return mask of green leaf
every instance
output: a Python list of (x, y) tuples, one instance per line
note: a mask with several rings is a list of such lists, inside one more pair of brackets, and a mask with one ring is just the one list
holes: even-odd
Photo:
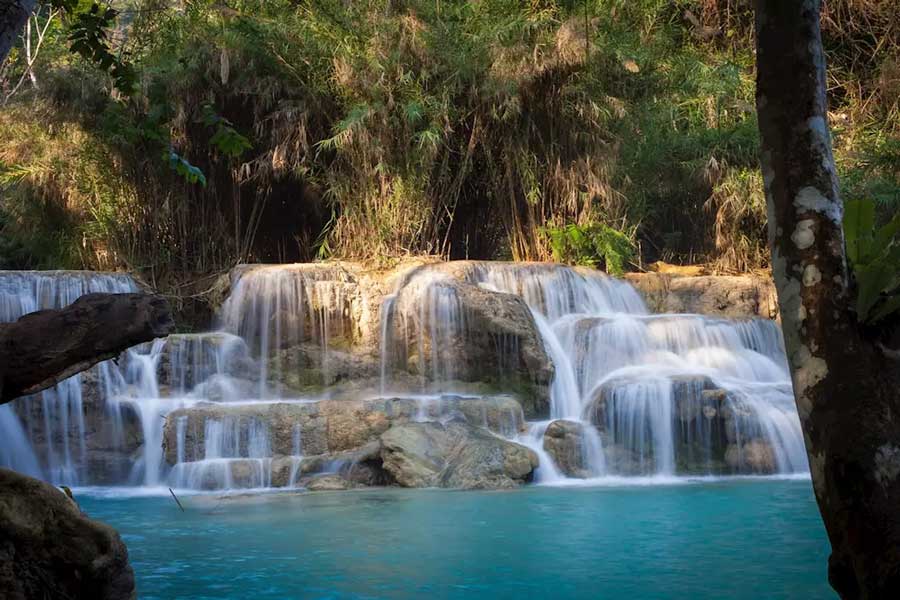
[(898, 212), (889, 223), (878, 229), (875, 233), (872, 251), (877, 255), (880, 255), (889, 249), (898, 233), (900, 233), (900, 212)]
[(868, 262), (875, 217), (875, 207), (873, 201), (866, 199), (846, 201), (844, 207), (844, 231), (848, 257), (852, 264), (864, 264)]
[(896, 274), (892, 264), (886, 260), (879, 260), (867, 265), (856, 265), (855, 270), (856, 279), (858, 284), (857, 309), (857, 314), (860, 321), (866, 321), (873, 306), (879, 301), (881, 292), (890, 286), (895, 279)]

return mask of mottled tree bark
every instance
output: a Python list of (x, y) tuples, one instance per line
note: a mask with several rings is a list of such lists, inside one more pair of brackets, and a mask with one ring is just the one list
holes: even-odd
[(167, 302), (160, 296), (141, 294), (87, 294), (63, 309), (41, 311), (28, 314), (14, 322), (0, 325), (0, 404), (49, 388), (64, 379), (89, 368), (100, 361), (115, 357), (129, 347), (167, 335), (173, 329), (173, 321)]
[(36, 0), (0, 0), (0, 65), (5, 61), (17, 38), (23, 30), (27, 20), (35, 8)]
[(755, 0), (757, 41), (757, 104), (762, 145), (761, 158), (769, 215), (769, 241), (795, 395), (805, 439), (815, 494), (832, 547), (828, 572), (830, 583), (844, 599), (900, 599), (900, 363), (885, 342), (896, 321), (876, 330), (858, 323), (853, 307), (856, 292), (845, 260), (842, 224), (842, 209), (827, 123), (825, 66), (819, 23), (820, 0)]

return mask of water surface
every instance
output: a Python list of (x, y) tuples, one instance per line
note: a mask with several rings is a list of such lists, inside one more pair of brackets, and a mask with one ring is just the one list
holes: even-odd
[(405, 598), (710, 599), (835, 599), (825, 579), (829, 545), (807, 480), (732, 480), (674, 485), (599, 487), (529, 487), (509, 492), (478, 492), (392, 489), (349, 492), (264, 495), (223, 498), (208, 496), (181, 497), (186, 510), (183, 514), (170, 497), (120, 497), (96, 491), (76, 494), (84, 511), (117, 527), (129, 548), (141, 599), (164, 599)]

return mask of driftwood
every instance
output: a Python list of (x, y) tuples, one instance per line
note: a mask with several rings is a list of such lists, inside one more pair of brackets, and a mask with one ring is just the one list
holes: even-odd
[(102, 361), (115, 357), (127, 348), (167, 335), (174, 325), (168, 303), (160, 296), (133, 293), (129, 294), (87, 294), (64, 309), (40, 311), (25, 315), (16, 322), (0, 325), (0, 404), (43, 390)]

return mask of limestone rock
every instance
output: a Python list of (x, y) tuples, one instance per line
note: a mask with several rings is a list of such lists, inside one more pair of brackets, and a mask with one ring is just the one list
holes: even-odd
[[(133, 467), (133, 456), (143, 443), (143, 431), (140, 419), (135, 407), (125, 402), (107, 405), (101, 393), (102, 386), (98, 372), (99, 367), (95, 367), (60, 385), (67, 386), (80, 384), (86, 455), (78, 475), (81, 480), (100, 485), (115, 484), (126, 480)], [(68, 421), (68, 429), (63, 433), (59, 403), (54, 400), (45, 403), (41, 395), (34, 395), (14, 400), (11, 405), (21, 421), (23, 427), (41, 464), (50, 463), (47, 453), (51, 447), (58, 451), (67, 441), (70, 448), (80, 448), (81, 442), (78, 426), (70, 414)], [(43, 394), (58, 394), (54, 389)], [(51, 427), (49, 433), (46, 426), (49, 420)], [(69, 389), (62, 393), (71, 393), (75, 390)], [(48, 432), (52, 443), (48, 444)], [(49, 415), (44, 414), (49, 409)]]
[(108, 525), (89, 519), (64, 492), (50, 485), (0, 467), (0, 521), (2, 528), (0, 539), (0, 596), (11, 600), (37, 598), (87, 598), (99, 600), (118, 600), (136, 598), (134, 575), (128, 560), (127, 550), (118, 533)]
[[(675, 469), (680, 473), (769, 473), (775, 470), (774, 456), (771, 446), (764, 440), (764, 433), (758, 426), (752, 407), (747, 402), (718, 387), (708, 378), (700, 376), (681, 376), (670, 379), (671, 390), (674, 448), (678, 463)], [(651, 448), (630, 447), (625, 433), (615, 427), (614, 402), (618, 402), (617, 392), (622, 386), (635, 384), (626, 380), (612, 380), (602, 386), (588, 405), (586, 415), (604, 436), (606, 458), (611, 471), (626, 474), (639, 474), (645, 472), (647, 465), (652, 465), (653, 455)]]
[(555, 420), (548, 425), (543, 438), (543, 447), (553, 460), (559, 470), (567, 476), (584, 478), (590, 475), (586, 457), (584, 424), (578, 422), (566, 420)]
[(753, 440), (740, 446), (736, 444), (730, 444), (725, 455), (725, 460), (732, 469), (737, 472), (750, 472), (758, 474), (771, 474), (776, 472), (777, 468), (774, 451), (771, 445), (761, 440)]
[(402, 487), (435, 487), (477, 489), (494, 489), (514, 487), (529, 480), (538, 464), (537, 455), (529, 449), (495, 436), (484, 430), (467, 424), (454, 422), (446, 424), (427, 422), (423, 423), (409, 423), (392, 427), (381, 437), (383, 466)]
[(345, 479), (338, 475), (328, 474), (310, 478), (303, 482), (303, 487), (310, 491), (337, 491), (349, 489), (352, 485)]
[(219, 331), (189, 334), (171, 334), (166, 338), (158, 360), (158, 383), (179, 390), (188, 391), (218, 373), (226, 373), (231, 377), (251, 379), (256, 376), (258, 368), (254, 360), (250, 357), (248, 348), (244, 340), (235, 335)]
[(626, 278), (643, 296), (650, 309), (660, 313), (689, 313), (730, 317), (751, 317), (774, 318), (778, 317), (778, 306), (776, 292), (771, 278), (751, 275), (741, 276), (676, 276), (658, 273), (629, 273)]
[(364, 400), (326, 400), (305, 403), (291, 402), (253, 403), (247, 404), (201, 403), (189, 408), (178, 409), (167, 415), (163, 439), (166, 460), (171, 466), (178, 461), (179, 431), (183, 436), (182, 461), (204, 460), (208, 422), (219, 422), (226, 431), (236, 432), (239, 456), (247, 456), (250, 429), (265, 430), (273, 457), (296, 455), (295, 444), (299, 436), (301, 456), (327, 455), (355, 451), (376, 440), (393, 425), (414, 420), (423, 412), (431, 419), (449, 419), (456, 416), (476, 426), (484, 426), (505, 435), (515, 435), (523, 426), (522, 409), (512, 396), (480, 397), (444, 396), (424, 405), (411, 398), (376, 398)]

